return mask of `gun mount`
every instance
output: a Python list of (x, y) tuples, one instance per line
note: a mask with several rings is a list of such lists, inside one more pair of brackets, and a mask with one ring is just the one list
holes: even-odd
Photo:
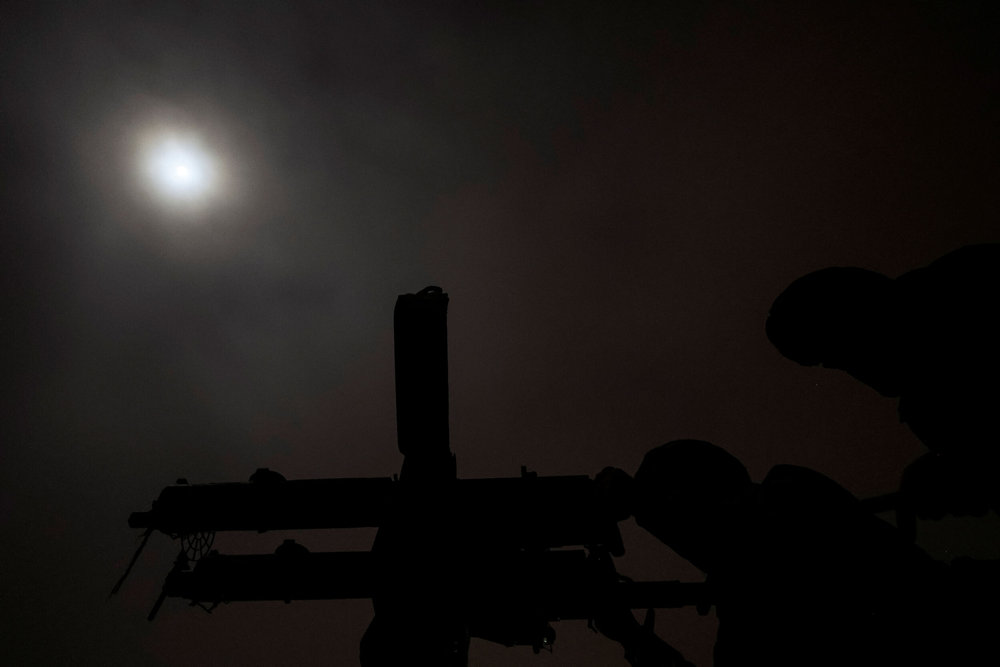
[(592, 619), (601, 597), (612, 594), (633, 608), (708, 606), (712, 601), (704, 583), (630, 582), (616, 574), (610, 557), (625, 553), (616, 519), (603, 501), (594, 480), (586, 476), (543, 477), (522, 469), (520, 477), (458, 480), (449, 441), (446, 312), (449, 297), (438, 288), (399, 296), (394, 313), (397, 433), (403, 464), (394, 477), (291, 480), (265, 468), (257, 471), (248, 482), (194, 485), (183, 482), (164, 488), (149, 510), (130, 515), (128, 526), (185, 540), (200, 533), (302, 529), (378, 528), (371, 552), (315, 553), (288, 539), (271, 555), (223, 555), (206, 548), (182, 550), (150, 615), (151, 620), (166, 597), (179, 597), (213, 609), (217, 604), (237, 601), (372, 598), (376, 616), (362, 640), (362, 664), (378, 666), (427, 660), (435, 664), (465, 667), (470, 636), (510, 645), (550, 646), (555, 636), (549, 622), (568, 619)]

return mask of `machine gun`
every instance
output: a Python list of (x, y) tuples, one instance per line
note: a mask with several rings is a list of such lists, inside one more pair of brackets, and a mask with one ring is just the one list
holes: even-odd
[[(676, 582), (630, 582), (617, 574), (610, 558), (625, 553), (617, 523), (594, 480), (586, 476), (541, 477), (522, 467), (520, 477), (458, 480), (449, 441), (446, 314), (448, 297), (440, 288), (429, 287), (416, 294), (400, 295), (395, 306), (394, 331), (398, 447), (404, 458), (399, 475), (381, 478), (287, 480), (276, 472), (261, 468), (245, 483), (192, 485), (182, 482), (165, 488), (150, 510), (131, 514), (129, 527), (145, 529), (145, 537), (158, 530), (182, 541), (182, 550), (150, 615), (151, 620), (167, 597), (179, 597), (204, 606), (237, 601), (372, 598), (376, 616), (361, 642), (362, 665), (395, 665), (427, 660), (433, 664), (466, 667), (470, 637), (539, 649), (551, 647), (555, 634), (550, 622), (567, 619), (593, 619), (600, 606), (610, 601), (637, 609), (712, 604), (705, 584)], [(316, 553), (288, 539), (270, 555), (224, 555), (209, 550), (215, 531), (361, 528), (378, 528), (371, 551)]]

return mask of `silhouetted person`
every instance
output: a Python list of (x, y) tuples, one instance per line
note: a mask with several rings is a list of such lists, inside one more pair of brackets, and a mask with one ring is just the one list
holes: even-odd
[[(852, 495), (821, 473), (790, 465), (775, 466), (760, 484), (753, 483), (743, 464), (724, 450), (704, 441), (680, 440), (658, 447), (647, 454), (633, 479), (618, 469), (606, 469), (598, 478), (622, 514), (633, 513), (637, 523), (704, 572), (715, 594), (719, 626), (715, 650), (715, 666), (743, 665), (800, 666), (932, 664), (937, 648), (923, 640), (935, 626), (932, 611), (941, 598), (939, 567), (921, 551), (904, 540), (893, 527), (866, 512)], [(627, 653), (642, 652), (642, 646), (629, 646), (629, 639), (642, 636), (632, 614), (611, 608), (596, 619), (598, 629), (624, 644)], [(632, 664), (664, 664), (640, 659)]]
[(1000, 327), (996, 313), (1000, 279), (1000, 244), (987, 244), (963, 247), (924, 267), (893, 278), (860, 268), (833, 267), (813, 272), (793, 282), (773, 303), (766, 325), (767, 336), (783, 355), (803, 365), (820, 365), (843, 370), (887, 397), (899, 397), (899, 417), (932, 452), (904, 475), (903, 489), (915, 501), (919, 515), (941, 515), (945, 510), (960, 513), (981, 513), (990, 502), (996, 508), (1000, 453), (996, 414), (1000, 399)]

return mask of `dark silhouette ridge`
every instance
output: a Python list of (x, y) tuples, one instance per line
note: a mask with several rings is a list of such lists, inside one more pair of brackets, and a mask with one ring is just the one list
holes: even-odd
[(945, 514), (979, 514), (1000, 504), (1000, 441), (995, 408), (1000, 404), (1000, 325), (996, 313), (1000, 282), (1000, 243), (961, 247), (926, 266), (906, 273), (895, 279), (864, 269), (836, 267), (819, 270), (797, 279), (775, 300), (766, 323), (766, 335), (783, 355), (803, 365), (818, 365), (843, 370), (887, 397), (898, 397), (899, 416), (931, 452), (906, 470), (900, 490), (921, 517), (939, 517)]

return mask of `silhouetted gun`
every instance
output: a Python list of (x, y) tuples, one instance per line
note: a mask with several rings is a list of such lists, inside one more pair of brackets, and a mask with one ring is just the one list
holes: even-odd
[[(708, 588), (698, 583), (628, 581), (616, 574), (610, 557), (625, 553), (616, 521), (592, 479), (585, 476), (541, 477), (522, 468), (520, 477), (459, 480), (449, 442), (446, 313), (448, 298), (439, 288), (429, 287), (417, 294), (400, 295), (394, 313), (396, 392), (398, 446), (405, 459), (398, 477), (289, 480), (268, 469), (257, 470), (248, 483), (192, 485), (181, 483), (165, 488), (149, 511), (132, 513), (128, 525), (180, 538), (184, 546), (150, 615), (151, 619), (166, 597), (179, 597), (210, 608), (227, 601), (372, 598), (376, 616), (361, 642), (363, 665), (393, 665), (426, 660), (432, 664), (466, 666), (470, 636), (510, 645), (550, 646), (555, 636), (549, 622), (564, 619), (592, 619), (609, 598), (637, 609), (711, 604)], [(272, 554), (236, 556), (209, 551), (210, 540), (193, 537), (228, 530), (378, 528), (371, 552), (315, 553), (288, 539)]]

